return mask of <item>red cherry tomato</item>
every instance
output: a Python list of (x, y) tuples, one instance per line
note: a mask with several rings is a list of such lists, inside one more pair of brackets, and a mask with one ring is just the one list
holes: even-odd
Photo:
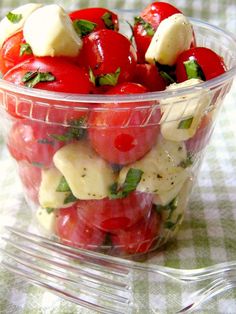
[(187, 151), (191, 153), (192, 154), (198, 153), (200, 151), (204, 149), (209, 142), (213, 130), (212, 125), (212, 120), (209, 114), (208, 115), (204, 115), (200, 124), (194, 136), (188, 140), (186, 141), (186, 145)]
[[(88, 94), (91, 89), (91, 83), (88, 74), (86, 70), (68, 61), (68, 58), (58, 57), (35, 57), (18, 64), (6, 73), (3, 77), (4, 80), (23, 86), (28, 84), (33, 81), (29, 81), (23, 82), (25, 76), (28, 72), (32, 72), (36, 75), (42, 73), (46, 73), (48, 72), (53, 76), (48, 78), (46, 76), (46, 81), (40, 81), (31, 87), (38, 89), (42, 89), (56, 92), (60, 92), (84, 94)], [(17, 117), (22, 114), (24, 117), (24, 110), (27, 116), (30, 106), (31, 105), (17, 104), (13, 99), (8, 102), (7, 107), (8, 112), (12, 115)], [(42, 106), (37, 110), (48, 110)], [(74, 103), (68, 102), (68, 106), (73, 106)], [(49, 104), (51, 101), (52, 105), (54, 102), (49, 100)]]
[(112, 235), (112, 242), (114, 246), (118, 246), (120, 249), (122, 251), (129, 254), (143, 253), (147, 253), (154, 245), (160, 232), (160, 217), (156, 212), (152, 211), (147, 217), (141, 220), (131, 227), (125, 230), (120, 230)]
[(14, 123), (9, 133), (7, 144), (9, 150), (13, 158), (19, 161), (24, 160), (30, 163), (40, 167), (50, 167), (52, 163), (52, 159), (55, 152), (65, 144), (65, 142), (57, 140), (54, 136), (57, 135), (64, 135), (67, 130), (65, 127), (59, 126), (48, 125), (45, 123), (41, 123), (28, 120), (20, 120)]
[(28, 198), (35, 203), (38, 203), (38, 193), (41, 180), (41, 169), (38, 167), (34, 166), (26, 161), (21, 161), (19, 162), (18, 163), (18, 170), (21, 181), (23, 185), (24, 190)]
[(149, 64), (138, 64), (136, 65), (135, 74), (133, 80), (135, 82), (141, 84), (145, 86), (151, 91), (161, 91), (165, 89), (166, 85), (165, 81), (161, 76), (156, 66)]
[(190, 49), (183, 52), (178, 58), (176, 62), (176, 74), (177, 80), (178, 82), (182, 82), (188, 79), (184, 62), (191, 60), (195, 60), (198, 64), (203, 72), (204, 76), (205, 76), (205, 80), (209, 80), (213, 78), (218, 76), (226, 71), (226, 68), (223, 60), (220, 56), (210, 49), (205, 47), (195, 47)]
[[(93, 147), (99, 155), (111, 163), (122, 164), (126, 164), (134, 162), (144, 156), (152, 147), (156, 142), (159, 132), (159, 127), (158, 123), (160, 119), (160, 110), (157, 108), (152, 111), (151, 104), (146, 102), (134, 103), (113, 103), (103, 104), (101, 107), (101, 111), (91, 112), (89, 123), (91, 127), (89, 130), (89, 138)], [(111, 94), (128, 94), (145, 92), (145, 87), (134, 83), (124, 83), (111, 89), (108, 93)], [(153, 125), (149, 125), (144, 127), (139, 126), (148, 120), (150, 115), (151, 115), (149, 122), (153, 122)], [(146, 105), (148, 108), (141, 108), (141, 107)], [(138, 108), (140, 106), (140, 111)], [(127, 108), (123, 110), (122, 108)]]
[(69, 15), (72, 21), (76, 20), (80, 20), (80, 19), (92, 22), (93, 23), (97, 24), (93, 30), (94, 31), (105, 28), (110, 29), (117, 31), (119, 30), (118, 17), (115, 13), (105, 8), (84, 8), (86, 9), (82, 9), (71, 12)]
[(25, 45), (25, 41), (23, 37), (23, 32), (21, 31), (16, 33), (8, 38), (6, 40), (3, 44), (0, 50), (0, 70), (2, 74), (5, 74), (6, 72), (17, 64), (23, 61), (32, 57), (32, 53), (31, 50), (26, 50), (21, 52), (21, 50), (24, 46), (22, 45)]
[(81, 65), (91, 69), (95, 77), (102, 76), (109, 74), (113, 74), (120, 70), (118, 78), (118, 83), (126, 81), (131, 81), (135, 69), (136, 63), (137, 58), (135, 50), (129, 40), (123, 35), (117, 32), (107, 29), (103, 29), (92, 33), (86, 36), (83, 41), (83, 47), (79, 56), (79, 62)]
[(169, 3), (161, 2), (154, 2), (146, 7), (140, 14), (141, 21), (137, 20), (133, 28), (134, 37), (137, 48), (138, 60), (141, 64), (145, 62), (145, 54), (149, 46), (153, 36), (161, 21), (162, 21), (172, 15), (178, 13), (182, 13), (176, 8)]
[(121, 229), (125, 229), (135, 224), (139, 220), (144, 217), (148, 215), (152, 207), (152, 202), (153, 196), (150, 194), (134, 192), (128, 196), (124, 198), (111, 200), (106, 198), (99, 200), (78, 201), (76, 205), (78, 210), (78, 216), (89, 225), (91, 225), (105, 231), (112, 232)]
[(70, 207), (64, 208), (59, 209), (56, 220), (56, 232), (62, 242), (77, 247), (88, 249), (95, 249), (102, 245), (105, 240), (106, 233), (100, 230), (87, 225), (83, 220), (79, 219), (77, 212), (77, 208), (74, 204)]

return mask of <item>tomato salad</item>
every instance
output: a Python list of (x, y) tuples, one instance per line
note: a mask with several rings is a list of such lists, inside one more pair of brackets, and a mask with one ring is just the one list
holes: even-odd
[[(180, 107), (166, 99), (156, 105), (146, 102), (116, 102), (97, 104), (98, 110), (94, 110), (95, 104), (88, 104), (87, 112), (74, 110), (76, 103), (68, 102), (66, 111), (52, 111), (51, 123), (36, 119), (43, 115), (43, 106), (31, 115), (31, 119), (26, 117), (29, 107), (25, 104), (18, 105), (9, 99), (7, 109), (13, 123), (8, 136), (7, 145), (12, 156), (18, 163), (19, 172), (28, 200), (37, 206), (37, 217), (42, 226), (65, 242), (75, 246), (89, 249), (112, 248), (120, 254), (146, 253), (164, 243), (175, 234), (182, 220), (192, 181), (192, 168), (197, 155), (208, 142), (212, 124), (212, 115), (207, 109), (210, 103), (208, 94), (196, 92), (194, 103), (185, 97), (176, 100), (189, 105), (180, 119)], [(29, 3), (10, 12), (0, 23), (0, 70), (4, 80), (31, 89), (77, 94), (121, 95), (142, 94), (194, 86), (224, 73), (226, 69), (223, 58), (209, 48), (197, 46), (194, 31), (190, 21), (179, 9), (168, 3), (154, 2), (147, 6), (134, 20), (132, 27), (132, 39), (119, 32), (119, 15), (106, 8), (86, 8), (67, 13), (63, 8), (55, 4), (48, 5)]]

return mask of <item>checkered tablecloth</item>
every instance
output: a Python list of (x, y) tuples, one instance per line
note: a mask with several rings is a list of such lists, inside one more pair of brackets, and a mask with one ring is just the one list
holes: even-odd
[[(176, 240), (150, 260), (153, 262), (162, 265), (180, 268), (191, 268), (202, 267), (225, 261), (236, 260), (236, 116), (236, 81), (227, 97), (219, 117), (211, 143), (207, 150), (201, 171), (192, 194), (185, 220)], [(0, 314), (60, 314), (95, 313), (64, 301), (50, 293), (30, 285), (0, 268)], [(4, 233), (3, 225), (15, 225), (25, 227), (29, 225), (32, 217), (31, 213), (22, 197), (21, 188), (14, 169), (13, 164), (1, 139), (0, 151), (0, 236)], [(170, 2), (179, 6), (187, 15), (208, 20), (231, 31), (236, 31), (236, 0), (192, 0), (175, 0)], [(80, 1), (63, 1), (59, 0), (55, 2), (69, 9), (81, 6), (106, 6), (113, 8), (140, 9), (147, 5), (149, 1), (140, 0)], [(220, 298), (213, 304), (207, 305), (197, 313), (228, 314), (236, 314), (236, 291), (227, 294)], [(134, 291), (136, 298), (141, 298), (144, 306), (140, 313), (146, 314), (159, 312), (147, 308), (150, 300), (158, 302), (158, 294), (155, 289), (150, 289), (150, 277), (141, 282)], [(2, 16), (19, 4), (27, 3), (28, 1), (0, 0), (0, 12)], [(160, 313), (168, 313), (163, 309)], [(43, 1), (49, 4), (53, 1)], [(0, 239), (0, 245), (4, 243)]]

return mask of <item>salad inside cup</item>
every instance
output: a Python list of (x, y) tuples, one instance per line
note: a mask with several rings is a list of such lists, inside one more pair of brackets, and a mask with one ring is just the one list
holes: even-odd
[[(31, 3), (21, 6), (8, 13), (0, 23), (0, 70), (2, 74), (0, 89), (4, 96), (2, 103), (7, 146), (11, 155), (16, 161), (26, 198), (34, 210), (34, 214), (42, 228), (69, 245), (121, 255), (143, 254), (156, 249), (174, 237), (182, 222), (194, 179), (198, 171), (204, 150), (209, 141), (220, 104), (228, 90), (232, 77), (226, 75), (233, 66), (229, 56), (225, 59), (227, 49), (217, 51), (210, 46), (216, 46), (214, 28), (207, 25), (202, 25), (187, 18), (181, 10), (166, 2), (153, 2), (130, 20), (125, 22), (125, 16), (105, 8), (79, 8), (69, 13), (56, 3), (48, 5)], [(124, 25), (132, 30), (129, 35), (122, 32)], [(204, 43), (207, 36), (209, 44)]]

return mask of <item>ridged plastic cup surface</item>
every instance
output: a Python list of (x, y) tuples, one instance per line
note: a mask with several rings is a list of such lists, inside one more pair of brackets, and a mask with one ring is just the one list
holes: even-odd
[[(229, 91), (236, 69), (236, 41), (231, 35), (208, 24), (192, 20), (198, 46), (209, 47), (223, 57), (228, 70), (226, 73), (212, 80), (180, 90), (149, 93), (137, 95), (116, 96), (60, 94), (40, 90), (24, 88), (0, 81), (1, 122), (3, 126), (6, 143), (11, 154), (16, 160), (26, 199), (46, 231), (56, 235), (64, 226), (58, 222), (61, 212), (72, 220), (70, 226), (60, 232), (67, 238), (68, 233), (73, 242), (63, 241), (72, 245), (116, 255), (128, 256), (146, 253), (157, 249), (175, 237), (183, 220), (193, 183), (198, 173), (205, 148), (209, 142), (219, 110), (226, 95)], [(191, 117), (190, 106), (196, 109), (201, 117), (197, 130), (190, 139), (178, 140), (179, 125)], [(135, 190), (125, 197), (115, 199), (111, 198), (111, 193), (123, 187), (128, 175), (142, 175)], [(116, 134), (118, 128), (129, 143), (129, 137), (140, 139), (142, 145), (134, 150), (129, 147), (120, 149)], [(27, 132), (32, 143), (25, 148), (19, 143), (15, 146), (14, 137), (17, 132)], [(104, 124), (104, 119), (96, 119), (98, 114), (105, 117), (108, 113), (111, 120), (118, 115), (122, 116), (115, 129)], [(112, 107), (107, 108), (101, 107), (104, 103), (111, 104), (123, 103), (122, 108)], [(10, 109), (14, 109), (19, 118), (14, 118), (6, 112)], [(26, 148), (28, 159), (22, 157)], [(65, 177), (68, 186), (62, 184)]]

